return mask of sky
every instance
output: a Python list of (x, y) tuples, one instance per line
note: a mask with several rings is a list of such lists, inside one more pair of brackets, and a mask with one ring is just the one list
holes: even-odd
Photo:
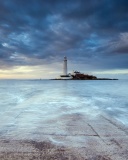
[(92, 74), (99, 77), (128, 78), (128, 0), (0, 0), (0, 79), (23, 79), (54, 78), (61, 74), (63, 70), (63, 57), (67, 55), (68, 61), (68, 72), (72, 72), (74, 70), (80, 71), (88, 74)]

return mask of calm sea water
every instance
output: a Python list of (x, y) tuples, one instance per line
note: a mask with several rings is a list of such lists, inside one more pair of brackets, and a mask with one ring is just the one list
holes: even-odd
[(2, 135), (2, 131), (7, 131), (9, 127), (16, 131), (22, 129), (30, 127), (32, 129), (40, 124), (42, 120), (48, 122), (52, 122), (54, 119), (56, 124), (58, 117), (61, 117), (66, 114), (86, 114), (92, 117), (94, 117), (102, 114), (106, 114), (116, 119), (121, 122), (128, 127), (128, 80), (106, 81), (72, 81), (38, 80), (0, 80), (0, 118), (1, 116), (0, 130)]

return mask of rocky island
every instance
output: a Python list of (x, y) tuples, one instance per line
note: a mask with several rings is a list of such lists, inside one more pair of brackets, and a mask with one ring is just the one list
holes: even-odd
[(86, 74), (76, 71), (72, 74), (69, 75), (72, 77), (71, 80), (119, 80), (117, 79), (103, 78), (98, 78), (95, 76)]
[(70, 73), (67, 75), (62, 75), (58, 78), (52, 79), (55, 80), (118, 80), (118, 79), (104, 78), (97, 78), (96, 76), (82, 73), (77, 71), (73, 72), (72, 74)]
[(98, 78), (95, 76), (87, 74), (82, 73), (78, 71), (73, 71), (72, 73), (68, 73), (67, 75), (67, 57), (64, 57), (63, 64), (63, 75), (60, 75), (60, 77), (52, 79), (53, 80), (119, 80), (117, 79), (113, 78), (115, 79), (107, 78)]

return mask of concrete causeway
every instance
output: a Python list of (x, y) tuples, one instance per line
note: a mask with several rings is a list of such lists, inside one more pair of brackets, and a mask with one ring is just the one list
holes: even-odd
[[(83, 94), (84, 96), (77, 96), (78, 91), (74, 89), (74, 85), (69, 89), (65, 88), (66, 83), (60, 85), (60, 89), (64, 84), (64, 90), (59, 89), (58, 85), (52, 90), (47, 88), (51, 88), (53, 83), (48, 87), (46, 85), (46, 89), (39, 90), (35, 92), (35, 85), (34, 87), (34, 91), (27, 94), (30, 89), (28, 88), (26, 89), (26, 97), (19, 103), (13, 104), (14, 100), (12, 101), (8, 100), (8, 106), (5, 102), (7, 100), (3, 101), (2, 105), (7, 107), (1, 108), (0, 117), (0, 160), (128, 160), (128, 127), (115, 119), (109, 116), (98, 107), (102, 101), (100, 100), (96, 107), (96, 103), (90, 98), (95, 96), (88, 93), (85, 94), (85, 89), (78, 94)], [(94, 94), (97, 95), (96, 87), (91, 84), (85, 87), (87, 91), (89, 86), (95, 87)], [(108, 97), (106, 98), (104, 103), (111, 105), (108, 101)], [(99, 92), (100, 90), (98, 85)], [(25, 94), (24, 90), (23, 95)], [(115, 102), (113, 99), (113, 103)]]
[[(14, 160), (21, 159), (26, 160), (30, 159), (32, 160), (41, 159), (45, 160), (54, 159), (61, 159), (65, 160), (67, 159), (72, 160), (76, 159), (81, 160), (128, 160), (128, 128), (122, 124), (113, 119), (104, 115), (98, 115), (95, 117), (91, 117), (88, 115), (78, 113), (66, 114), (62, 115), (57, 118), (53, 116), (50, 121), (44, 117), (36, 117), (36, 112), (30, 111), (21, 111), (17, 116), (14, 114), (19, 112), (6, 112), (5, 117), (1, 118), (0, 131), (0, 160)], [(31, 122), (28, 120), (31, 114)]]

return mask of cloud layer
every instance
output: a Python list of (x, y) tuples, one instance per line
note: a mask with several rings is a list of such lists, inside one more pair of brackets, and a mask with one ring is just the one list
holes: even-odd
[(49, 0), (45, 1), (39, 0), (6, 0), (4, 1), (0, 1), (0, 65), (1, 69), (5, 69), (12, 68), (18, 66), (28, 66), (49, 65), (53, 63), (57, 63), (62, 60), (63, 56), (66, 55), (71, 62), (75, 64), (85, 65), (88, 70), (100, 70), (123, 69), (128, 69), (128, 0), (88, 0)]

